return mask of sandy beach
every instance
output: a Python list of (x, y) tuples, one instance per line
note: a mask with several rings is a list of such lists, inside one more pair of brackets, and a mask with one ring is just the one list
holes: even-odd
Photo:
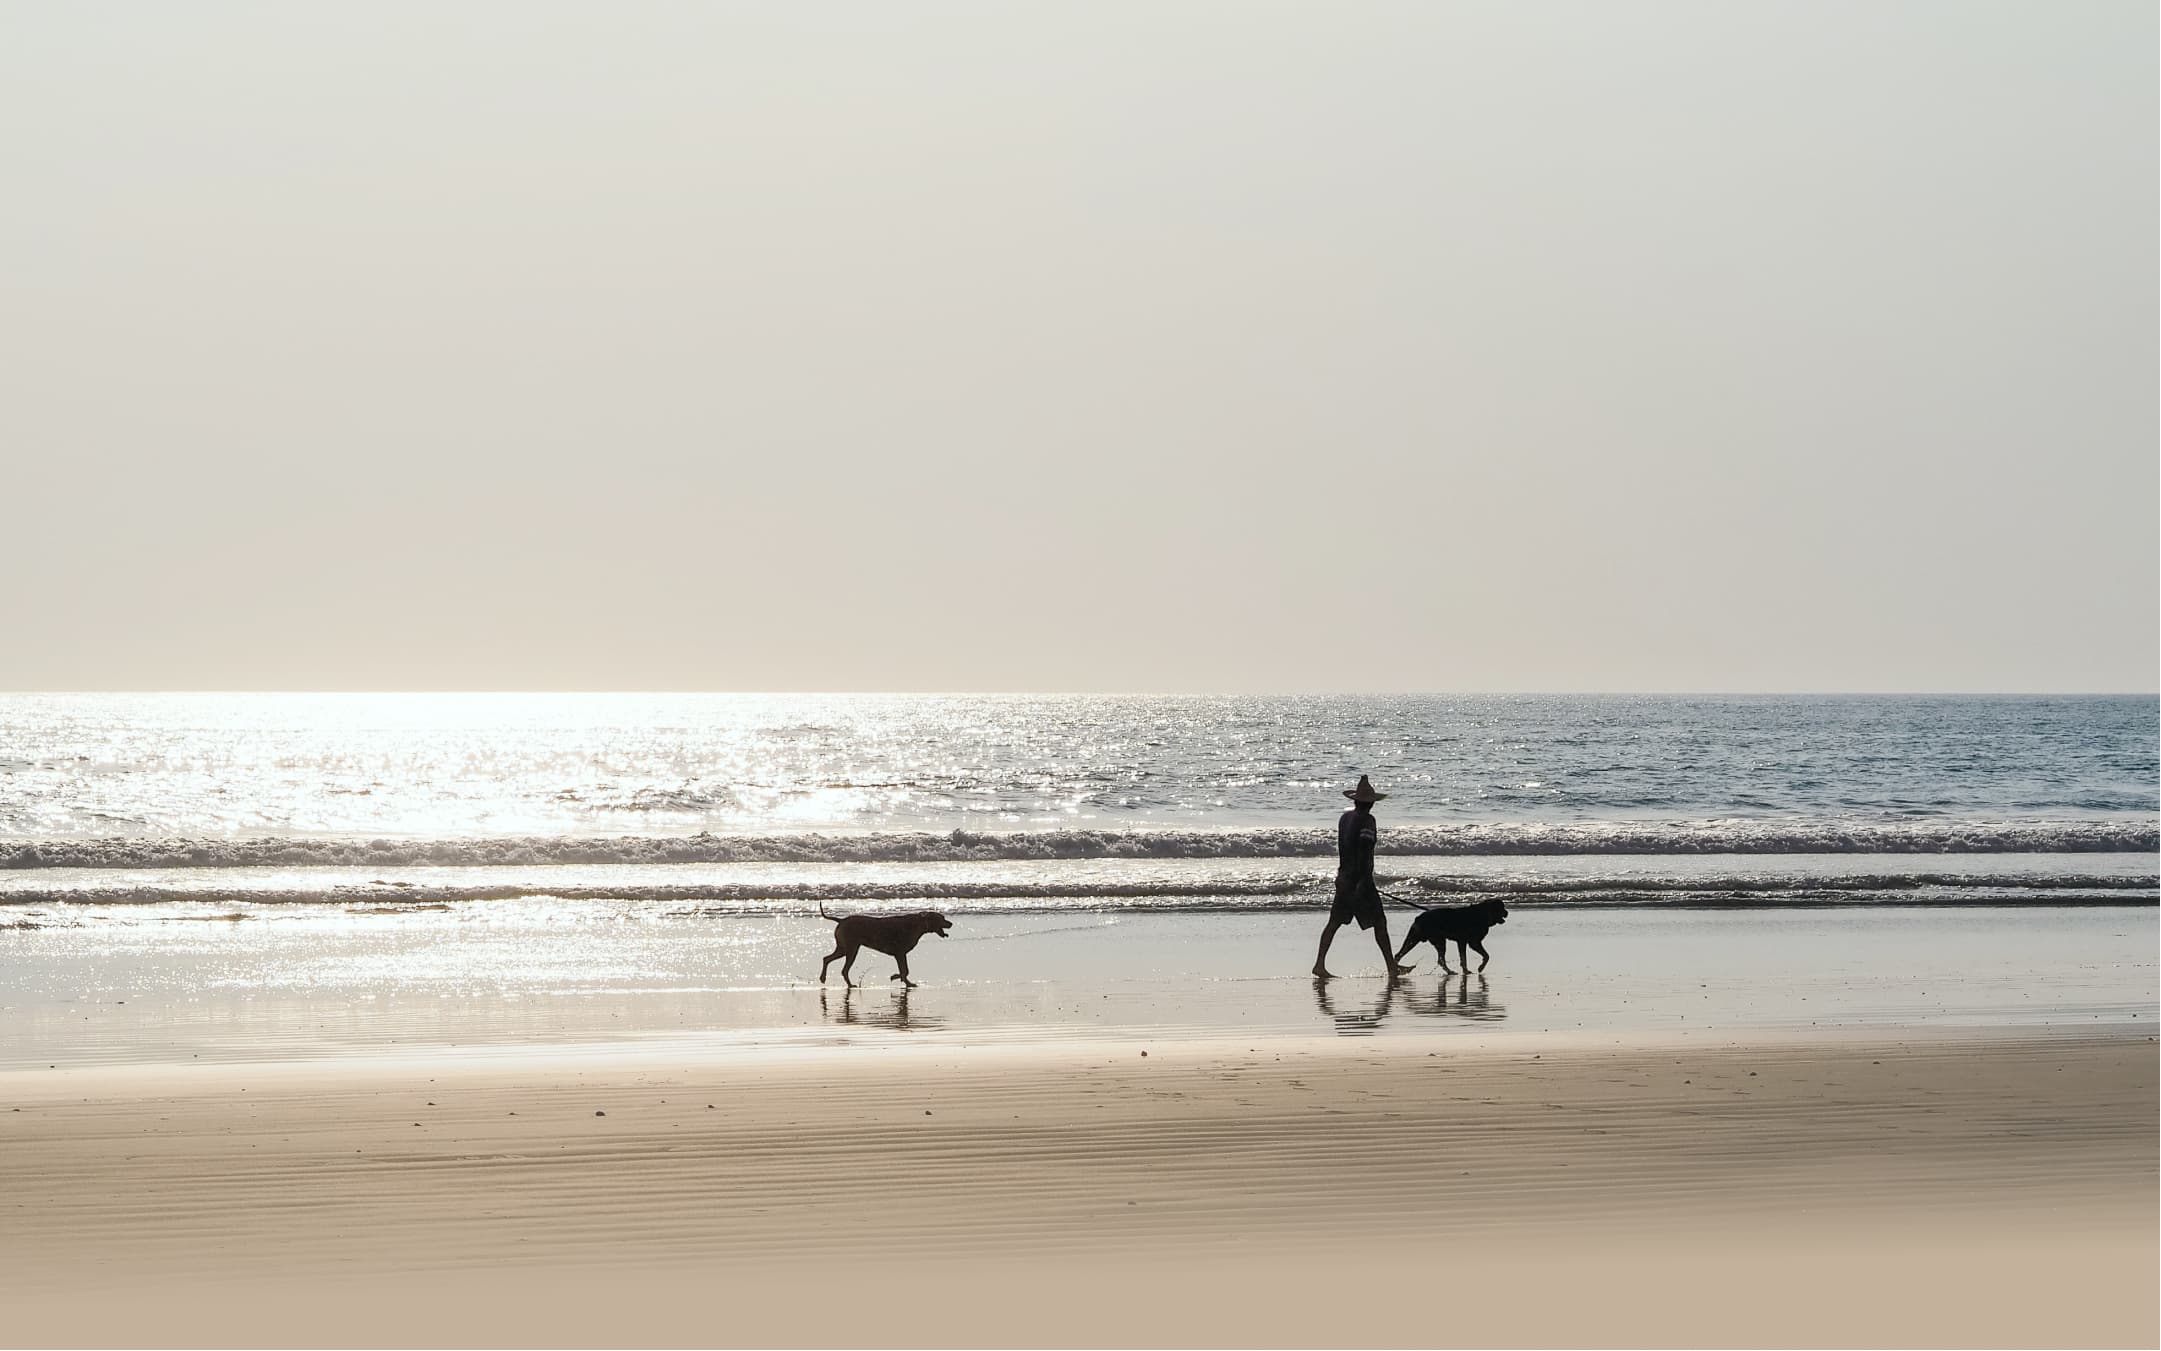
[(0, 1244), (13, 1344), (533, 1343), (1021, 1344), (2152, 1344), (2156, 1336), (2156, 1045), (2143, 1027), (2089, 1033), (1790, 1035), (1719, 1045), (1524, 1037), (1449, 1043), (1313, 1040), (862, 1047), (725, 1059), (539, 1048), (511, 1061), (432, 1053), (401, 1061), (17, 1071), (0, 1078)]
[(2161, 518), (2154, 369), (2160, 7), (2149, 4), (1270, 3), (223, 3), (0, 6), (0, 258), (0, 1069), (0, 1347), (2161, 1347)]
[(2139, 908), (1677, 912), (1524, 910), (1495, 939), (1490, 973), (1381, 980), (1372, 949), (1339, 943), (1339, 981), (1294, 974), (1313, 933), (1308, 915), (961, 914), (954, 936), (919, 951), (920, 990), (891, 986), (888, 961), (866, 959), (859, 991), (811, 981), (831, 927), (796, 915), (711, 917), (544, 899), (396, 913), (267, 906), (246, 922), (56, 909), (8, 939), (13, 988), (0, 1007), (0, 1279), (11, 1345), (765, 1345), (2150, 1345), (2157, 1339), (2155, 913)]

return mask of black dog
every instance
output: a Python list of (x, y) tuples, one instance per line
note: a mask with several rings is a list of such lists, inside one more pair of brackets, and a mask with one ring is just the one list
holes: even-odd
[(823, 985), (832, 960), (843, 959), (843, 983), (853, 986), (850, 976), (852, 965), (860, 949), (866, 947), (895, 958), (899, 972), (890, 978), (912, 987), (916, 984), (908, 978), (908, 955), (924, 935), (932, 933), (944, 938), (952, 925), (943, 914), (928, 911), (894, 915), (861, 914), (842, 917), (828, 915), (821, 902), (818, 915), (835, 923), (835, 950), (825, 957), (821, 969), (820, 980)]
[(1439, 955), (1443, 973), (1452, 971), (1447, 962), (1446, 945), (1453, 940), (1457, 945), (1460, 964), (1469, 971), (1466, 949), (1478, 951), (1482, 960), (1478, 970), (1483, 971), (1490, 958), (1483, 945), (1483, 939), (1491, 928), (1506, 922), (1507, 908), (1499, 898), (1455, 907), (1415, 907), (1424, 911), (1412, 923), (1395, 960), (1400, 963), (1405, 954), (1421, 942), (1431, 942)]

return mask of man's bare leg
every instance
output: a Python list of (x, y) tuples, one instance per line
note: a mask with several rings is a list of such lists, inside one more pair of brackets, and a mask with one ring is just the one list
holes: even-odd
[(1331, 917), (1320, 939), (1318, 951), (1312, 973), (1316, 978), (1327, 979), (1332, 978), (1330, 973), (1325, 969), (1325, 960), (1337, 931), (1343, 922)]

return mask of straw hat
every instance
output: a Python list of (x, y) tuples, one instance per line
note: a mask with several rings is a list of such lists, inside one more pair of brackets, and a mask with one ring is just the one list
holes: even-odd
[(1375, 791), (1366, 775), (1362, 775), (1355, 790), (1345, 790), (1342, 795), (1355, 802), (1370, 803), (1385, 799), (1389, 795)]

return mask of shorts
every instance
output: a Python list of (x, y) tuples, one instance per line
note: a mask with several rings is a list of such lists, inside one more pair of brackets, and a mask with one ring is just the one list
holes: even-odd
[(1371, 879), (1361, 879), (1354, 882), (1339, 877), (1330, 916), (1332, 923), (1341, 924), (1355, 920), (1361, 929), (1371, 929), (1382, 919), (1383, 901)]

